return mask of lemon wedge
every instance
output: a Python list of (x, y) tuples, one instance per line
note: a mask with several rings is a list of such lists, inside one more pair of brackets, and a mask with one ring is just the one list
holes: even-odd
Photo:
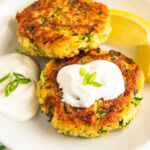
[(146, 44), (150, 43), (150, 23), (144, 19), (138, 16), (128, 12), (124, 11), (117, 10), (111, 9), (110, 11), (111, 21), (112, 31), (109, 37), (109, 38), (106, 43), (109, 44), (127, 45), (139, 45)]
[(139, 46), (139, 47), (136, 59), (136, 63), (141, 66), (144, 72), (145, 77), (145, 81), (148, 82), (150, 82), (150, 45), (141, 45), (143, 46)]

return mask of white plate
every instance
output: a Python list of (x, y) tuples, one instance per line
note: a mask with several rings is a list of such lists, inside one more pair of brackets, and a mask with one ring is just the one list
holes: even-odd
[[(103, 137), (90, 139), (84, 138), (69, 137), (61, 134), (58, 134), (55, 129), (50, 126), (48, 122), (47, 123), (48, 118), (40, 112), (32, 119), (26, 122), (17, 122), (9, 120), (1, 115), (0, 118), (0, 141), (11, 149), (14, 150), (75, 150), (79, 149), (84, 150), (149, 150), (150, 148), (150, 118), (149, 120), (150, 108), (149, 110), (150, 103), (149, 99), (150, 95), (150, 84), (146, 84), (143, 90), (144, 100), (142, 101), (141, 108), (137, 116), (127, 130), (118, 130), (113, 132), (108, 135)], [(150, 7), (150, 0), (100, 0), (107, 4), (108, 4), (110, 8), (114, 8), (118, 9), (125, 10), (135, 13), (142, 16), (150, 21), (150, 17), (149, 13)], [(8, 37), (5, 45), (3, 39), (0, 39), (0, 48), (2, 48), (2, 44), (4, 49), (0, 49), (0, 55), (7, 53), (12, 52), (14, 48), (18, 47), (16, 33), (16, 23), (13, 16), (9, 23), (9, 29), (7, 33)], [(134, 59), (136, 55), (137, 47), (115, 47), (114, 45), (113, 49), (119, 50), (123, 52)], [(11, 3), (8, 3), (8, 0), (1, 0), (0, 1), (0, 6), (4, 5), (5, 1), (7, 3), (7, 7), (4, 8), (6, 12), (6, 8), (11, 13), (12, 8), (15, 4), (17, 8), (18, 3), (14, 3), (18, 0), (9, 0)], [(35, 58), (40, 64), (42, 68), (48, 60), (48, 59)], [(0, 37), (5, 28), (5, 27), (0, 26)], [(8, 19), (3, 11), (3, 17), (0, 21), (5, 21), (3, 20)], [(25, 2), (24, 5), (29, 3), (32, 1), (26, 0), (26, 4)], [(103, 46), (104, 50), (107, 46)], [(0, 14), (2, 11), (0, 9)]]

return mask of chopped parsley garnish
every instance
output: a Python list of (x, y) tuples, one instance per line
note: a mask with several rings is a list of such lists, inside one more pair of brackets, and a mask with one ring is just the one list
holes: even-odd
[(88, 71), (86, 69), (82, 67), (83, 68), (80, 68), (79, 72), (82, 77), (84, 77), (83, 84), (84, 86), (89, 84), (94, 86), (96, 87), (100, 87), (103, 85), (97, 82), (95, 82), (95, 79), (97, 75), (97, 72), (93, 72), (92, 74), (86, 72)]
[[(7, 84), (5, 88), (5, 96), (8, 97), (14, 90), (15, 92), (15, 90), (18, 86), (20, 84), (26, 84), (32, 81), (30, 80), (32, 79), (27, 78), (23, 75), (19, 73), (13, 72), (13, 77), (14, 75), (15, 79)], [(0, 83), (1, 83), (6, 80), (11, 76), (11, 73), (7, 74), (7, 75), (0, 79)]]

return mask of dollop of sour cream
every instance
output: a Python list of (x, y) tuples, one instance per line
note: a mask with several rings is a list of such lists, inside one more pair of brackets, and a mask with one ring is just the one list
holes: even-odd
[[(74, 107), (78, 107), (87, 108), (94, 104), (96, 100), (98, 100), (102, 98), (105, 100), (111, 100), (116, 98), (124, 92), (125, 88), (125, 84), (122, 73), (121, 72), (118, 66), (108, 61), (102, 60), (99, 60), (92, 62), (85, 65), (69, 65), (62, 68), (58, 73), (57, 77), (57, 81), (59, 84), (60, 88), (62, 88), (63, 92), (63, 97), (62, 101)], [(100, 83), (103, 85), (100, 87), (96, 87), (92, 85), (83, 85), (84, 76), (83, 78), (79, 73), (79, 71), (81, 67), (85, 68), (89, 73), (97, 72), (97, 75), (95, 81)]]
[(12, 81), (13, 77), (11, 76), (6, 80), (1, 83), (0, 84), (0, 114), (15, 120), (18, 121), (24, 121), (29, 119), (35, 115), (38, 109), (38, 102), (36, 96), (36, 83), (38, 82), (39, 78), (39, 68), (38, 66), (30, 57), (16, 53), (11, 53), (13, 54), (3, 55), (5, 56), (0, 56), (0, 78), (4, 77), (5, 76), (9, 73), (13, 73), (14, 72), (19, 73), (25, 76), (26, 77), (31, 79), (31, 82), (27, 84), (19, 84), (17, 88), (7, 97), (5, 95), (5, 89), (6, 85)]

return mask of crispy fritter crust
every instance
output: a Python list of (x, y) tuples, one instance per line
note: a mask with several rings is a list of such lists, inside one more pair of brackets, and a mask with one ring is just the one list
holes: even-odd
[(18, 30), (17, 32), (19, 41), (27, 53), (32, 55), (36, 55), (48, 57), (59, 57), (57, 58), (72, 57), (79, 53), (80, 49), (84, 49), (86, 51), (92, 48), (96, 48), (100, 46), (104, 41), (106, 41), (109, 34), (111, 30), (110, 24), (110, 20), (107, 6), (103, 4), (94, 2), (91, 0), (39, 0), (34, 3), (28, 7), (22, 12), (17, 14), (16, 18), (18, 22)]
[[(133, 60), (118, 52), (112, 50), (110, 51), (103, 51), (99, 49), (95, 49), (97, 50), (92, 50), (87, 53), (82, 52), (78, 55), (72, 58), (62, 60), (56, 59), (52, 59), (47, 65), (45, 69), (42, 73), (40, 82), (38, 84), (38, 92), (39, 102), (43, 111), (46, 115), (50, 116), (51, 125), (59, 130), (57, 132), (63, 133), (67, 135), (78, 136), (91, 137), (95, 137), (107, 134), (112, 130), (126, 127), (130, 123), (137, 112), (141, 98), (140, 93), (144, 83), (144, 77), (142, 69), (133, 62)], [(116, 64), (120, 69), (123, 75), (125, 82), (125, 92), (117, 98), (113, 100), (109, 100), (105, 101), (101, 99), (95, 102), (91, 107), (87, 108), (76, 108), (69, 105), (61, 101), (63, 93), (59, 86), (56, 80), (57, 72), (63, 67), (67, 65), (76, 64), (86, 64), (96, 60), (107, 60)]]

